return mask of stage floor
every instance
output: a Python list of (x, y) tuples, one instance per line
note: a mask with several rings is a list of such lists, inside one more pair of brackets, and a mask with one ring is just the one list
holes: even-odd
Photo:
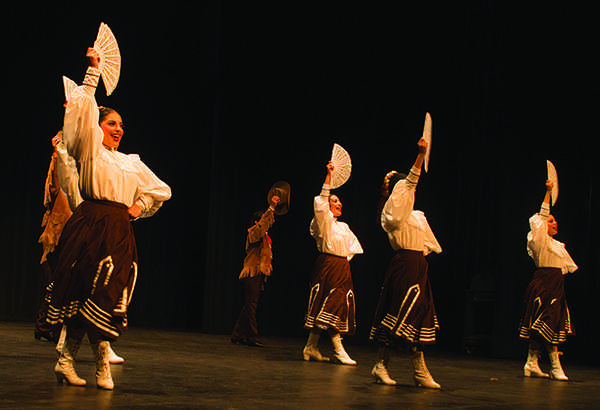
[[(443, 386), (441, 391), (413, 387), (408, 358), (393, 355), (389, 371), (399, 384), (393, 387), (376, 384), (370, 374), (376, 355), (375, 347), (346, 344), (348, 352), (359, 364), (355, 367), (303, 361), (301, 353), (305, 340), (280, 338), (264, 338), (265, 349), (230, 344), (228, 336), (146, 329), (129, 329), (114, 346), (115, 351), (126, 359), (125, 364), (112, 366), (115, 389), (108, 392), (96, 389), (94, 375), (95, 367), (89, 345), (82, 346), (76, 367), (78, 374), (89, 382), (84, 388), (57, 384), (53, 371), (56, 355), (53, 344), (33, 339), (33, 324), (25, 323), (0, 322), (0, 408), (21, 409), (71, 408), (76, 409), (132, 408), (155, 409), (174, 408), (261, 409), (432, 408), (512, 409), (525, 408), (589, 409), (598, 407), (600, 400), (600, 371), (596, 368), (569, 363), (567, 357), (563, 361), (565, 371), (571, 380), (567, 383), (522, 377), (523, 361), (501, 360), (443, 354), (434, 350), (426, 351), (427, 364), (433, 376)], [(322, 353), (332, 354), (331, 343), (322, 338)], [(545, 358), (541, 365), (546, 371), (550, 365)]]

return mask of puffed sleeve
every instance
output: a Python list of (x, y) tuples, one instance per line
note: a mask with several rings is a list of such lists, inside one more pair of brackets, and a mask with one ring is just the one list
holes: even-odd
[(530, 231), (527, 236), (527, 242), (528, 252), (531, 257), (538, 253), (540, 249), (545, 249), (551, 238), (548, 234), (547, 222), (550, 214), (550, 206), (546, 203), (542, 203), (540, 213), (534, 215), (529, 219), (530, 227)]
[(327, 224), (331, 224), (333, 221), (333, 216), (330, 211), (329, 203), (330, 187), (328, 184), (323, 184), (322, 189), (320, 194), (314, 198), (314, 217), (310, 225), (310, 233), (313, 238), (322, 238)]
[(85, 161), (96, 157), (101, 147), (103, 135), (102, 131), (98, 124), (99, 115), (98, 108), (94, 96), (100, 73), (98, 69), (92, 67), (88, 67), (84, 81), (82, 85), (75, 88), (72, 92), (66, 108), (63, 129), (63, 140), (67, 148), (67, 153), (78, 161)]
[(169, 186), (161, 180), (142, 162), (137, 154), (130, 154), (129, 156), (137, 171), (138, 183), (135, 195), (135, 202), (142, 210), (141, 218), (151, 217), (161, 206), (163, 202), (171, 198), (171, 190)]
[(427, 255), (432, 252), (441, 253), (442, 249), (440, 245), (432, 231), (428, 223), (426, 223), (426, 228), (424, 238), (424, 255)]
[(56, 146), (58, 179), (59, 179), (61, 188), (66, 194), (71, 211), (73, 212), (79, 204), (83, 201), (79, 189), (79, 176), (74, 158), (69, 155), (63, 142), (61, 142)]
[(398, 228), (410, 215), (414, 207), (416, 188), (420, 174), (420, 169), (413, 167), (406, 178), (397, 182), (390, 196), (386, 202), (382, 211), (381, 220), (382, 227), (386, 232), (390, 232)]

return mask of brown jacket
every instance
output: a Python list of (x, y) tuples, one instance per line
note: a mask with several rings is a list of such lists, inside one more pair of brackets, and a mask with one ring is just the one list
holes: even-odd
[(272, 269), (271, 263), (272, 259), (271, 241), (268, 235), (268, 230), (274, 222), (274, 215), (273, 210), (269, 208), (262, 216), (260, 220), (252, 227), (248, 229), (248, 233), (246, 241), (246, 253), (247, 253), (242, 271), (239, 276), (239, 279), (256, 276), (262, 274), (270, 276)]
[(53, 252), (58, 242), (64, 226), (72, 213), (70, 209), (66, 195), (61, 191), (58, 178), (57, 163), (57, 154), (54, 153), (51, 160), (45, 185), (44, 206), (46, 207), (46, 211), (43, 217), (42, 226), (44, 230), (38, 242), (43, 244), (43, 253), (40, 263), (45, 262), (48, 254)]

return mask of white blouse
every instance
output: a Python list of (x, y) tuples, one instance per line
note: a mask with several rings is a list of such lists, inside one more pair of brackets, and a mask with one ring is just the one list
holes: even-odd
[(141, 217), (150, 217), (161, 207), (162, 203), (171, 197), (171, 188), (159, 179), (140, 159), (136, 154), (128, 155), (103, 147), (103, 132), (98, 123), (99, 113), (94, 95), (99, 76), (99, 70), (89, 66), (83, 85), (75, 88), (72, 93), (67, 105), (63, 129), (63, 140), (67, 148), (68, 154), (76, 160), (79, 176), (79, 187), (82, 197), (86, 198), (111, 201), (121, 203), (129, 207), (136, 204), (142, 209)]
[(390, 244), (394, 250), (404, 249), (421, 251), (426, 255), (432, 252), (441, 253), (442, 249), (432, 231), (423, 212), (414, 210), (415, 194), (416, 188), (420, 174), (420, 169), (413, 167), (410, 172), (407, 178), (397, 182), (384, 206), (381, 216), (381, 223), (382, 227), (387, 234)]
[(530, 257), (534, 260), (536, 267), (549, 267), (560, 268), (563, 274), (571, 273), (577, 270), (578, 268), (567, 251), (564, 244), (556, 240), (549, 235), (547, 222), (550, 214), (550, 207), (548, 203), (543, 203), (539, 214), (532, 216), (529, 221), (531, 230), (527, 236), (527, 250)]
[(346, 258), (350, 261), (355, 254), (362, 254), (363, 250), (357, 238), (346, 223), (338, 221), (330, 210), (329, 204), (330, 186), (324, 183), (320, 195), (314, 198), (314, 217), (311, 222), (310, 227), (310, 234), (315, 239), (318, 251), (322, 253), (326, 253)]

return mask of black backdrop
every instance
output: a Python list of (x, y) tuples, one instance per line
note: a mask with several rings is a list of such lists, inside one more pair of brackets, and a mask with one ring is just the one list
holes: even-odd
[[(353, 176), (338, 192), (344, 204), (343, 220), (349, 223), (366, 251), (352, 261), (357, 301), (359, 333), (351, 341), (365, 343), (390, 249), (384, 234), (374, 221), (381, 178), (392, 168), (407, 172), (414, 159), (426, 111), (432, 113), (434, 129), (430, 172), (420, 179), (416, 207), (424, 211), (445, 252), (427, 258), (441, 326), (438, 348), (463, 352), (468, 337), (482, 333), (481, 351), (500, 357), (520, 356), (525, 347), (516, 339), (521, 299), (533, 267), (524, 249), (529, 216), (538, 210), (544, 193), (545, 159), (551, 159), (558, 168), (561, 192), (554, 212), (559, 220), (559, 236), (581, 268), (565, 280), (577, 336), (564, 347), (575, 357), (582, 357), (597, 337), (595, 296), (599, 292), (596, 209), (593, 134), (595, 75), (590, 11), (573, 6), (540, 9), (486, 1), (438, 6), (287, 2), (235, 4), (214, 0), (183, 6), (174, 2), (154, 8), (104, 10), (104, 6), (28, 10), (19, 6), (6, 13), (3, 91), (6, 100), (2, 168), (5, 184), (0, 240), (0, 320), (33, 320), (43, 291), (39, 265), (43, 186), (51, 153), (50, 139), (62, 125), (62, 74), (81, 82), (86, 66), (85, 49), (92, 44), (100, 21), (107, 22), (117, 37), (122, 53), (121, 79), (113, 95), (107, 98), (101, 85), (96, 95), (99, 104), (115, 107), (124, 117), (126, 132), (120, 150), (137, 153), (173, 189), (173, 196), (153, 218), (135, 222), (141, 273), (130, 311), (130, 325), (229, 333), (241, 305), (241, 289), (237, 279), (244, 255), (245, 232), (252, 211), (266, 207), (266, 193), (273, 182), (286, 179), (292, 186), (291, 210), (271, 230), (274, 246), (274, 273), (260, 302), (261, 333), (304, 338), (302, 324), (310, 273), (316, 250), (308, 231), (314, 195), (318, 195), (333, 142), (343, 145), (353, 157)], [(471, 298), (490, 290), (488, 301)]]

